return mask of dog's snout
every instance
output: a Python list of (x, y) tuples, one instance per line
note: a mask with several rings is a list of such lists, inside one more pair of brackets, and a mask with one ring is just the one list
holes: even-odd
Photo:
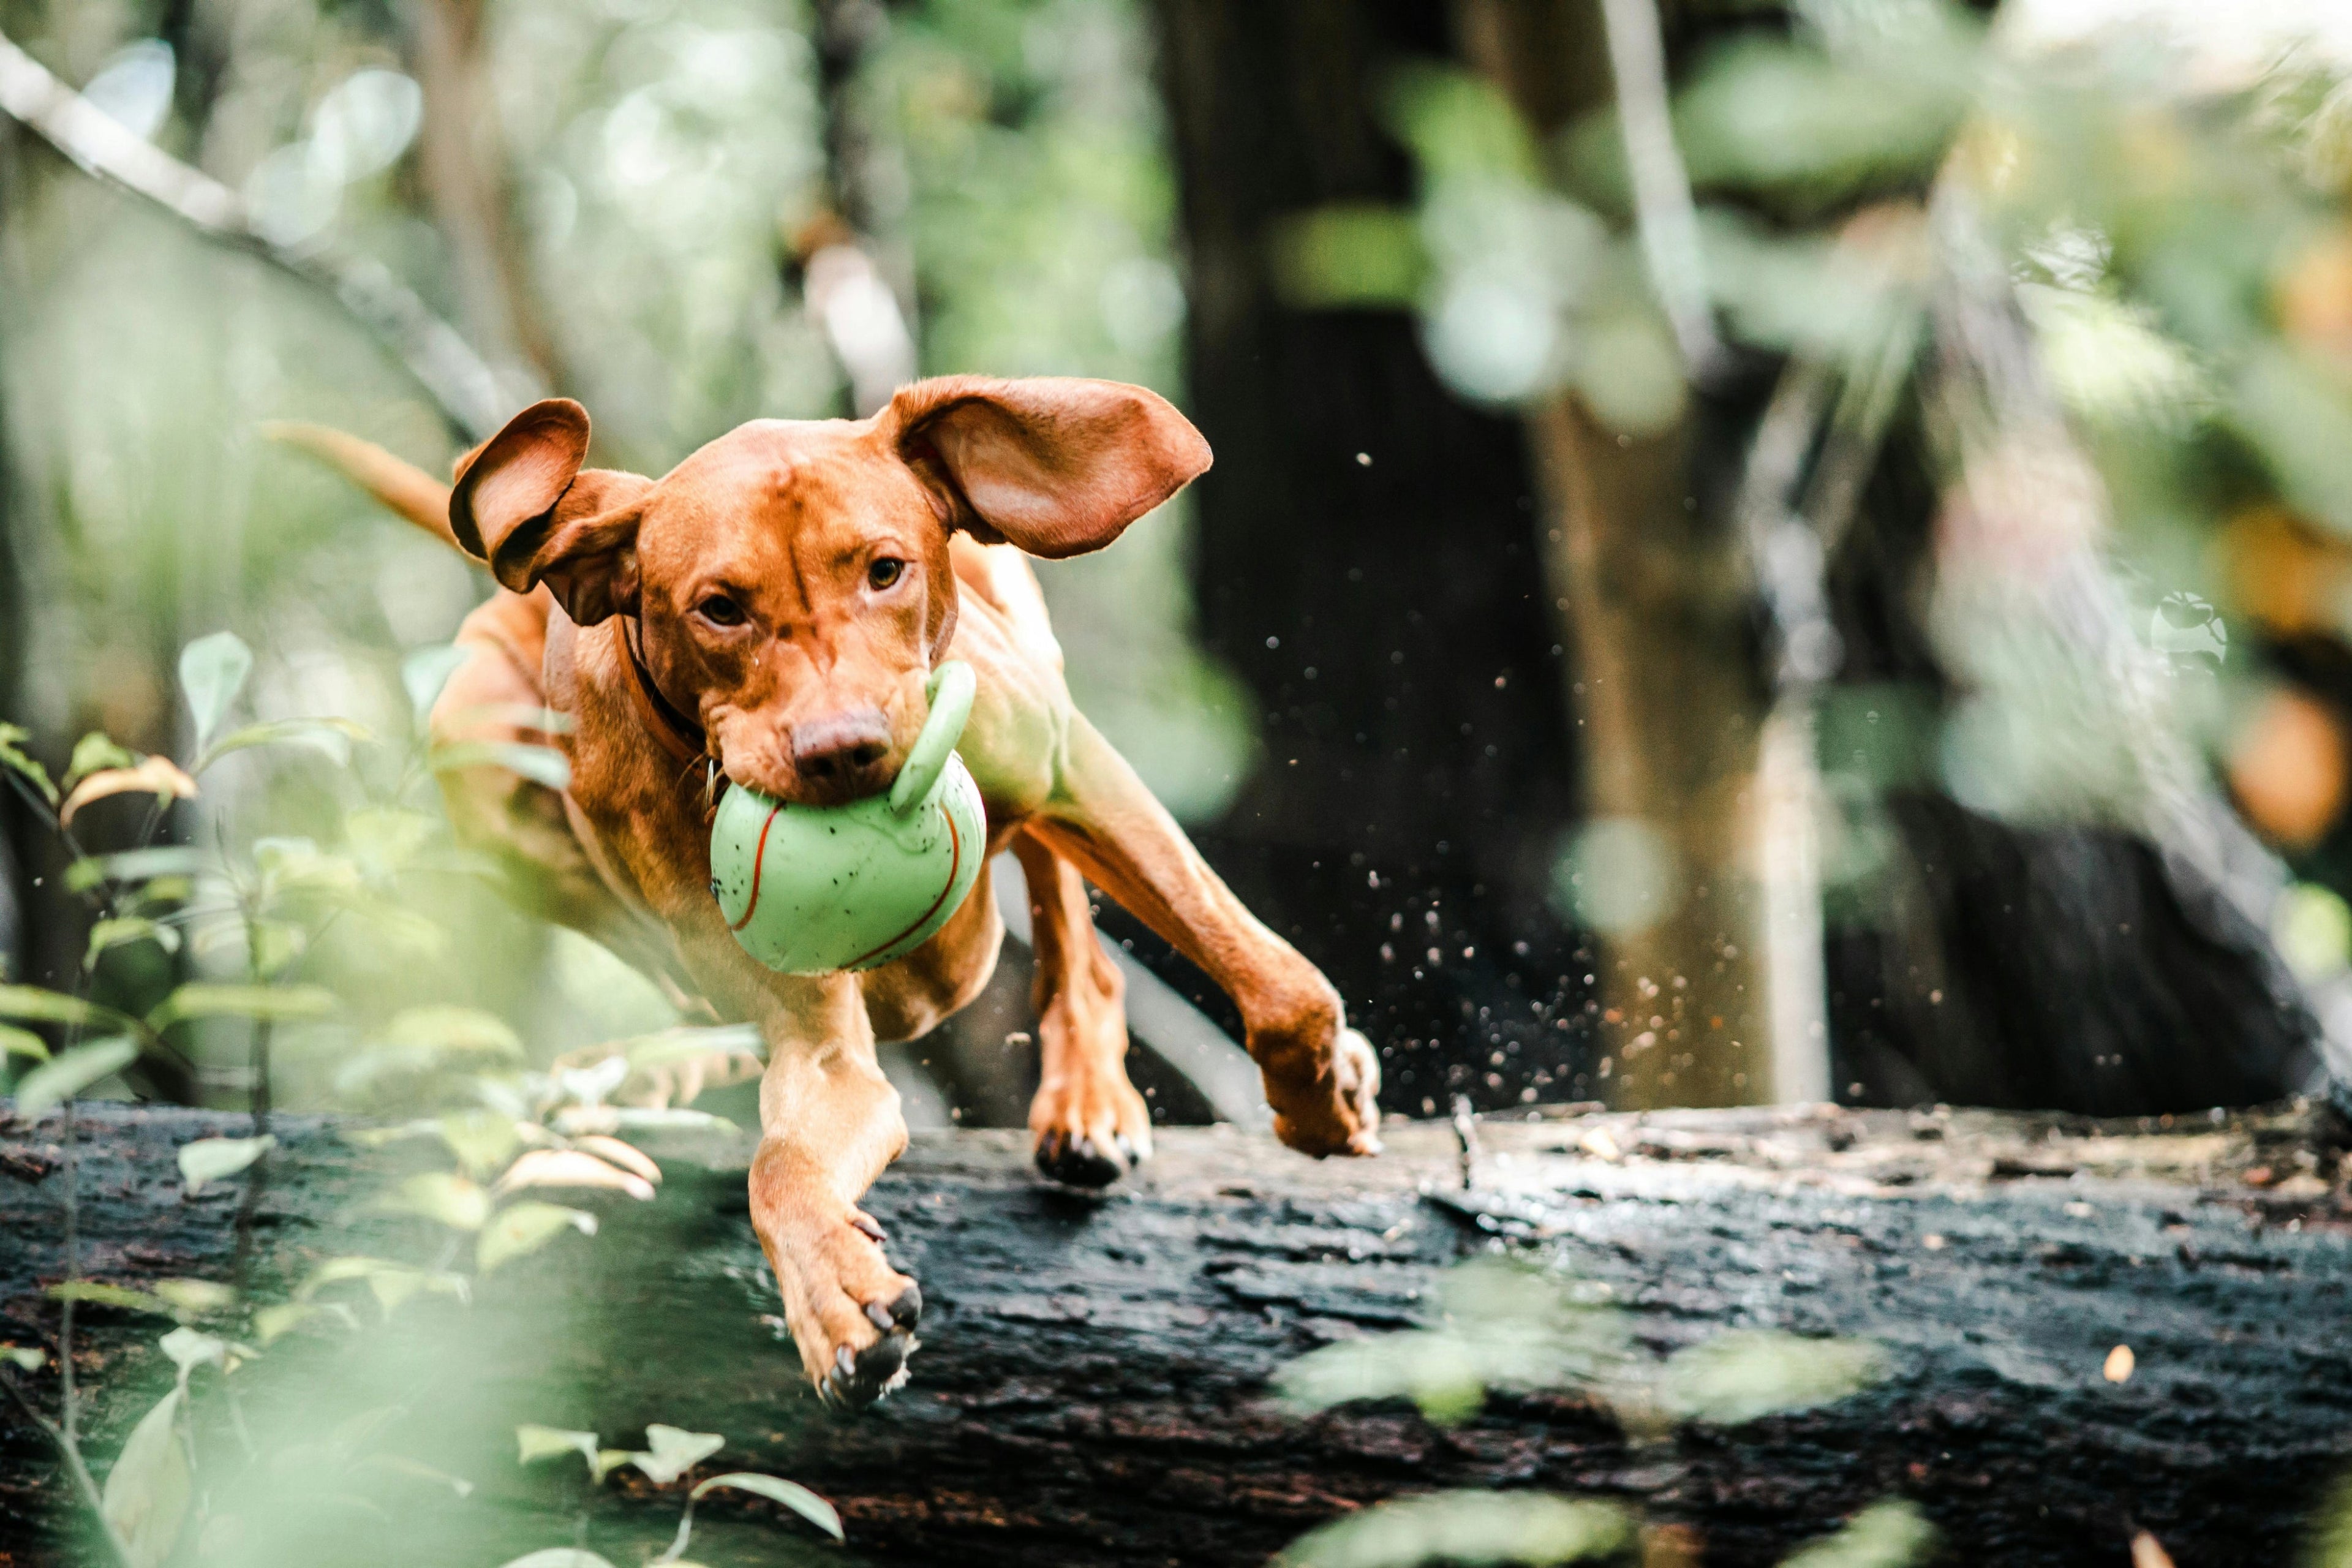
[(794, 770), (803, 784), (829, 795), (849, 796), (861, 793), (877, 782), (877, 771), (890, 752), (892, 736), (885, 716), (877, 709), (869, 708), (804, 721), (792, 726), (790, 735)]

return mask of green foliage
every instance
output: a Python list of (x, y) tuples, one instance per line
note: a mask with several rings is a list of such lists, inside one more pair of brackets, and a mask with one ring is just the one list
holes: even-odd
[(1937, 1542), (1937, 1531), (1916, 1506), (1901, 1500), (1885, 1500), (1864, 1510), (1833, 1535), (1800, 1550), (1783, 1562), (1782, 1568), (1909, 1568), (1928, 1561)]
[(255, 662), (250, 647), (233, 632), (224, 631), (194, 640), (183, 649), (179, 663), (179, 680), (193, 717), (194, 747), (201, 755), (211, 738), (247, 680)]
[(1799, 1410), (1847, 1397), (1885, 1376), (1886, 1360), (1879, 1347), (1864, 1342), (1807, 1338), (1779, 1332), (1746, 1331), (1725, 1334), (1675, 1352), (1666, 1365), (1658, 1391), (1666, 1409), (1685, 1419), (1734, 1426), (1777, 1413)]
[(174, 1428), (185, 1399), (184, 1389), (175, 1386), (135, 1426), (106, 1479), (101, 1513), (131, 1554), (129, 1568), (161, 1568), (177, 1542), (192, 1500), (192, 1479), (185, 1451)]
[(180, 1147), (177, 1160), (187, 1195), (196, 1196), (208, 1185), (245, 1171), (277, 1144), (273, 1134), (248, 1138), (215, 1138), (194, 1141)]
[(1615, 1506), (1535, 1493), (1451, 1491), (1402, 1498), (1373, 1505), (1313, 1532), (1286, 1549), (1275, 1561), (1286, 1568), (1412, 1568), (1422, 1563), (1542, 1565), (1609, 1559), (1624, 1551), (1633, 1536), (1628, 1514)]
[(18, 725), (0, 721), (0, 769), (5, 769), (28, 783), (51, 807), (57, 806), (59, 798), (58, 790), (43, 764), (22, 749), (24, 742), (30, 739), (29, 731)]
[(140, 1056), (138, 1043), (123, 1037), (112, 1037), (72, 1048), (30, 1070), (15, 1087), (16, 1114), (27, 1118), (36, 1118), (131, 1065)]

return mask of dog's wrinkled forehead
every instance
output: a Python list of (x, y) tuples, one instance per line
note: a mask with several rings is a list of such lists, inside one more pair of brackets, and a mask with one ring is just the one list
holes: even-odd
[(773, 545), (845, 546), (879, 530), (894, 533), (935, 528), (919, 483), (866, 424), (840, 421), (761, 420), (740, 426), (690, 455), (659, 481), (646, 509), (646, 535), (641, 547), (649, 556), (664, 554), (663, 536), (688, 535), (695, 548), (707, 549), (718, 533), (746, 548)]

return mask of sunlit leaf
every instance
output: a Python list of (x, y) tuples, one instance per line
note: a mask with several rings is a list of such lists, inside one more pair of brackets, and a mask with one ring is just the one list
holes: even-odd
[(499, 1211), (479, 1235), (476, 1248), (477, 1268), (485, 1275), (506, 1262), (535, 1251), (568, 1226), (592, 1237), (597, 1230), (596, 1216), (583, 1211), (531, 1201), (515, 1203)]
[(52, 1286), (45, 1293), (50, 1300), (73, 1301), (165, 1316), (177, 1316), (171, 1304), (159, 1297), (142, 1290), (89, 1280), (69, 1280)]
[(167, 953), (175, 952), (181, 945), (181, 935), (177, 930), (143, 917), (125, 916), (94, 921), (89, 936), (84, 960), (86, 967), (93, 965), (103, 952), (112, 947), (136, 942), (152, 941)]
[(121, 1017), (108, 1009), (65, 994), (36, 986), (15, 984), (0, 984), (0, 1017), (87, 1026)]
[(567, 1097), (587, 1106), (598, 1105), (627, 1079), (632, 1067), (624, 1057), (610, 1057), (588, 1068), (561, 1070), (555, 1074), (557, 1084)]
[(614, 1568), (606, 1559), (593, 1552), (575, 1548), (549, 1548), (510, 1560), (499, 1568)]
[(162, 1336), (159, 1345), (180, 1371), (183, 1378), (196, 1366), (205, 1364), (222, 1366), (228, 1352), (227, 1343), (215, 1336), (181, 1326)]
[(1629, 1545), (1633, 1529), (1625, 1512), (1612, 1505), (1537, 1493), (1467, 1491), (1429, 1493), (1375, 1504), (1316, 1531), (1286, 1549), (1275, 1561), (1278, 1568), (1412, 1568), (1436, 1561), (1453, 1564), (1554, 1564), (1614, 1557)]
[(253, 656), (247, 645), (233, 632), (221, 631), (191, 642), (184, 648), (179, 662), (179, 678), (194, 721), (194, 747), (201, 753), (244, 685), (253, 666)]
[(48, 1354), (45, 1350), (36, 1347), (22, 1347), (10, 1343), (0, 1343), (0, 1362), (5, 1362), (26, 1373), (38, 1373), (47, 1365)]
[(15, 1087), (17, 1116), (29, 1120), (45, 1114), (52, 1108), (136, 1061), (140, 1047), (130, 1038), (114, 1037), (79, 1046), (30, 1070)]
[(660, 1424), (651, 1424), (646, 1428), (648, 1450), (631, 1454), (630, 1462), (656, 1484), (667, 1485), (725, 1446), (722, 1435), (693, 1432)]
[(154, 1295), (163, 1300), (177, 1313), (185, 1317), (204, 1317), (228, 1311), (236, 1306), (239, 1298), (234, 1288), (215, 1281), (186, 1278), (159, 1279), (151, 1286)]
[(706, 1479), (696, 1486), (689, 1496), (698, 1500), (714, 1489), (727, 1489), (751, 1492), (785, 1506), (839, 1542), (845, 1536), (837, 1511), (828, 1501), (802, 1485), (778, 1478), (749, 1472), (730, 1472)]
[(383, 1470), (410, 1479), (446, 1488), (460, 1499), (469, 1497), (475, 1489), (474, 1483), (429, 1465), (403, 1456), (374, 1452), (357, 1462), (366, 1467)]
[(472, 657), (472, 650), (457, 645), (438, 645), (416, 648), (402, 660), (401, 678), (417, 726), (422, 729), (450, 677)]
[(650, 1200), (656, 1194), (648, 1180), (581, 1150), (534, 1150), (522, 1154), (509, 1169), (494, 1189), (501, 1194), (525, 1187), (582, 1187), (617, 1190), (641, 1200)]
[(555, 791), (568, 789), (572, 773), (569, 760), (563, 753), (550, 747), (516, 742), (467, 742), (435, 750), (430, 763), (436, 772), (448, 772), (471, 767), (494, 767), (508, 770)]
[(601, 1482), (611, 1469), (634, 1458), (627, 1451), (602, 1449), (596, 1433), (524, 1424), (516, 1428), (520, 1463), (528, 1464), (571, 1452), (578, 1452), (588, 1466), (593, 1479)]
[(202, 1139), (181, 1145), (176, 1154), (187, 1195), (199, 1195), (207, 1185), (240, 1173), (275, 1146), (278, 1140), (270, 1133), (257, 1137)]
[(1659, 1391), (1667, 1408), (1686, 1418), (1733, 1426), (1775, 1413), (1805, 1408), (1842, 1399), (1881, 1380), (1886, 1373), (1885, 1353), (1875, 1344), (1855, 1340), (1813, 1339), (1773, 1331), (1738, 1331), (1724, 1334), (1676, 1352), (1666, 1364)]
[(29, 781), (50, 805), (55, 806), (59, 799), (58, 790), (42, 763), (22, 750), (22, 743), (29, 738), (29, 732), (18, 725), (0, 722), (0, 766), (16, 773)]
[(404, 1214), (427, 1218), (448, 1227), (469, 1232), (479, 1230), (490, 1215), (490, 1196), (478, 1184), (449, 1172), (426, 1172), (407, 1177), (392, 1192), (370, 1205), (380, 1212)]
[(128, 1548), (132, 1568), (159, 1568), (175, 1546), (192, 1499), (191, 1480), (184, 1450), (173, 1428), (183, 1395), (176, 1385), (135, 1426), (105, 1480), (101, 1504), (101, 1514)]
[(502, 1167), (522, 1142), (513, 1116), (485, 1108), (448, 1113), (433, 1124), (466, 1173), (480, 1178)]
[(1933, 1525), (1915, 1505), (1901, 1500), (1885, 1500), (1861, 1511), (1834, 1535), (1806, 1546), (1783, 1561), (1782, 1568), (1908, 1568), (1929, 1560), (1938, 1536)]
[(268, 745), (299, 745), (316, 751), (338, 766), (349, 765), (352, 742), (373, 740), (372, 732), (357, 722), (341, 718), (310, 718), (276, 721), (244, 726), (223, 736), (201, 755), (195, 771), (202, 772), (225, 756), (239, 751)]
[(130, 768), (102, 770), (81, 780), (59, 807), (59, 826), (69, 826), (80, 809), (92, 802), (113, 795), (138, 793), (151, 794), (160, 802), (173, 798), (193, 798), (199, 793), (194, 780), (169, 758), (152, 754)]
[(139, 754), (121, 745), (101, 731), (93, 731), (84, 735), (75, 745), (64, 781), (65, 787), (70, 788), (82, 778), (100, 771), (135, 766), (140, 760)]
[(23, 1057), (37, 1062), (49, 1060), (51, 1054), (46, 1042), (32, 1032), (8, 1026), (0, 1026), (0, 1058)]
[(365, 1281), (386, 1312), (420, 1289), (467, 1300), (469, 1285), (463, 1276), (417, 1268), (413, 1266), (369, 1257), (349, 1255), (331, 1258), (319, 1265), (296, 1290), (297, 1302), (308, 1302), (326, 1288), (356, 1279)]
[(178, 988), (147, 1017), (149, 1026), (159, 1033), (190, 1019), (221, 1016), (242, 1016), (272, 1023), (309, 1021), (330, 1016), (339, 1005), (335, 993), (316, 985), (275, 986), (190, 983)]

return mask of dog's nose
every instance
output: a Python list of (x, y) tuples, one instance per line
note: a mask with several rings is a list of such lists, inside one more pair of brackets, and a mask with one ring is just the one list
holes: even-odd
[(795, 772), (803, 784), (828, 796), (851, 797), (881, 782), (875, 775), (890, 751), (891, 734), (884, 715), (877, 709), (869, 708), (824, 716), (793, 724), (789, 731)]

